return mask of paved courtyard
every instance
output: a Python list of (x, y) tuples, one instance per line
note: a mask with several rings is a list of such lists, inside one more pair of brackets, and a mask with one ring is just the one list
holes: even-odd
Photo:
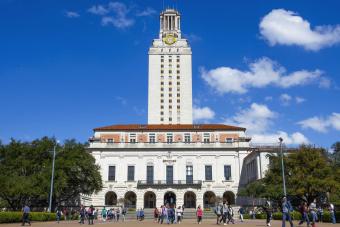
[[(152, 226), (169, 226), (166, 224), (160, 225), (149, 220), (141, 221), (143, 222), (130, 220), (123, 223), (121, 222), (118, 223), (114, 222), (109, 222), (103, 223), (100, 221), (95, 222), (94, 226), (114, 226), (139, 227), (143, 225), (147, 227)], [(71, 222), (61, 222), (58, 224), (55, 222), (33, 222), (31, 226), (44, 227), (56, 226), (79, 227), (79, 222), (73, 221)], [(246, 220), (244, 223), (236, 221), (235, 225), (230, 224), (227, 226), (251, 226), (249, 227), (265, 226), (265, 220)], [(198, 226), (195, 220), (184, 220), (180, 225), (174, 224), (174, 226), (180, 226), (185, 227), (194, 226)], [(224, 226), (222, 225), (216, 225), (213, 219), (204, 220), (202, 224), (198, 225), (202, 227), (211, 226)], [(317, 223), (316, 227), (340, 226), (339, 223), (335, 225), (328, 223)], [(7, 227), (20, 226), (22, 223), (16, 223), (12, 224), (1, 224), (1, 227)], [(277, 227), (281, 226), (281, 221), (272, 221), (272, 226)], [(297, 226), (297, 220), (293, 224)], [(289, 227), (288, 221), (286, 226)], [(83, 226), (88, 226), (87, 224)], [(302, 225), (305, 226), (307, 225)]]

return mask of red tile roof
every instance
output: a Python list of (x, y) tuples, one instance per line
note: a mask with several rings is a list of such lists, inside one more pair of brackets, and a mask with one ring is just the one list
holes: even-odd
[(102, 127), (95, 128), (94, 131), (210, 131), (214, 130), (214, 131), (218, 130), (225, 131), (244, 131), (247, 129), (245, 128), (221, 124), (143, 124), (127, 124), (125, 125), (114, 125)]

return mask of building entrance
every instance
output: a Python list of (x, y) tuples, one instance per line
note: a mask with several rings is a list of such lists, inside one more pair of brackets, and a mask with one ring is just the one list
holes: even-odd
[(167, 203), (170, 207), (174, 207), (174, 206), (176, 203), (176, 197), (175, 193), (171, 192), (166, 192), (164, 196), (164, 202), (165, 206)]

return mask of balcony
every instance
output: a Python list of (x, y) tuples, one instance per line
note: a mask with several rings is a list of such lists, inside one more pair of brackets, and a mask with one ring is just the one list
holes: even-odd
[(173, 143), (159, 142), (152, 143), (146, 142), (134, 142), (136, 143), (122, 142), (117, 143), (111, 142), (103, 142), (96, 138), (90, 140), (89, 148), (98, 149), (161, 149), (159, 148), (168, 149), (174, 149), (178, 148), (193, 149), (216, 148), (234, 148), (249, 147), (248, 142), (234, 142), (230, 143), (224, 142), (211, 142), (207, 143), (201, 142), (193, 142), (189, 143), (181, 142), (171, 142)]
[(200, 180), (187, 181), (185, 180), (175, 180), (171, 181), (161, 180), (149, 181), (143, 180), (139, 180), (137, 183), (137, 187), (138, 189), (153, 188), (159, 188), (157, 189), (166, 188), (177, 188), (181, 189), (186, 188), (190, 188), (201, 189), (202, 183), (202, 181)]

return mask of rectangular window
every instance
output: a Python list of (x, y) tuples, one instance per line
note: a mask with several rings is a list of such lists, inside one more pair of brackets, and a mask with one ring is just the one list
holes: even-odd
[(160, 121), (164, 121), (164, 118), (162, 117), (161, 116)]
[(147, 166), (147, 182), (148, 184), (152, 184), (154, 180), (154, 166)]
[(167, 184), (173, 184), (173, 166), (166, 166), (166, 180)]
[(135, 167), (136, 166), (128, 166), (128, 176), (127, 181), (134, 181)]
[(130, 134), (130, 143), (136, 143), (136, 134)]
[(161, 74), (165, 73), (164, 72), (164, 70), (161, 70)]
[(164, 85), (164, 83), (165, 82), (161, 81), (161, 85)]
[(193, 182), (193, 167), (192, 165), (188, 165), (187, 167), (186, 165), (186, 183), (188, 184), (192, 184)]
[(180, 95), (181, 94), (177, 93), (177, 97), (180, 97)]
[(181, 73), (180, 72), (180, 70), (177, 70), (177, 74)]
[[(173, 135), (171, 134), (167, 134), (167, 143), (172, 143), (173, 141)], [(170, 118), (169, 119), (170, 121)]]
[(203, 142), (206, 143), (210, 143), (210, 134), (208, 133), (204, 133), (204, 135)]
[(164, 59), (161, 59), (161, 62), (164, 62)]
[(232, 143), (233, 142), (233, 138), (226, 138), (226, 143)]
[(161, 68), (164, 68), (164, 66), (165, 65), (161, 64)]
[(169, 117), (169, 121), (172, 121), (172, 117)]
[(164, 115), (164, 112), (162, 111), (159, 113), (162, 115)]
[(177, 85), (180, 85), (180, 82), (177, 82)]
[(211, 181), (212, 179), (212, 166), (210, 165), (206, 165), (205, 168), (205, 180), (207, 181)]
[(190, 143), (190, 134), (188, 133), (184, 135), (184, 142), (186, 143)]
[(172, 62), (172, 59), (169, 59), (169, 62)]
[(149, 134), (149, 143), (155, 143), (155, 134)]
[(115, 166), (109, 166), (108, 173), (108, 181), (115, 181)]
[(161, 105), (161, 109), (164, 109), (164, 107), (165, 106)]
[(231, 180), (231, 166), (229, 165), (224, 165), (224, 174), (225, 180)]
[(178, 81), (180, 78), (180, 76), (177, 76)]

